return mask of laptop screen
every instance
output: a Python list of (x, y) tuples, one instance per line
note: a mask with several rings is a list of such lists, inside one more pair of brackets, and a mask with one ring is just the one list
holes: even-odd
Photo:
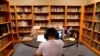
[(57, 31), (59, 35), (59, 39), (62, 39), (63, 37), (63, 30), (57, 30)]

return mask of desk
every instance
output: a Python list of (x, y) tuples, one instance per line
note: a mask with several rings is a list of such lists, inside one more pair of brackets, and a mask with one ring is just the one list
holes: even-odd
[[(38, 48), (40, 43), (42, 43), (37, 41), (36, 42), (37, 38), (34, 38), (30, 41), (22, 41), (23, 44), (33, 47)], [(77, 43), (77, 40), (72, 41), (68, 40), (63, 40), (64, 44), (64, 48), (67, 47), (69, 47)]]

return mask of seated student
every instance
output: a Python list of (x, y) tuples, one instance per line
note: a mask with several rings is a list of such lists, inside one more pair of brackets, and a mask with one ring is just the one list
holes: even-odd
[(62, 54), (63, 49), (62, 51), (63, 47), (64, 44), (62, 40), (58, 39), (58, 34), (56, 29), (54, 28), (48, 28), (45, 33), (44, 36), (47, 41), (46, 42), (42, 42), (39, 46), (39, 47), (36, 52), (36, 56), (61, 56)]

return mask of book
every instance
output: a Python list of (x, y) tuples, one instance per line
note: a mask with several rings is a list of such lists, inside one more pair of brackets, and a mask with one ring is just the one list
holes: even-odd
[(34, 38), (30, 37), (25, 37), (21, 40), (24, 41), (30, 41)]

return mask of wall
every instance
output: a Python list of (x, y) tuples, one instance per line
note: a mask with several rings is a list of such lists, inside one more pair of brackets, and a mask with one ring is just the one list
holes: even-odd
[(90, 3), (92, 3), (99, 2), (100, 0), (87, 0), (88, 5)]
[(15, 5), (13, 4), (20, 5), (33, 5), (31, 4), (38, 5), (50, 5), (48, 4), (53, 5), (82, 5), (87, 4), (87, 0), (10, 0), (10, 5)]

